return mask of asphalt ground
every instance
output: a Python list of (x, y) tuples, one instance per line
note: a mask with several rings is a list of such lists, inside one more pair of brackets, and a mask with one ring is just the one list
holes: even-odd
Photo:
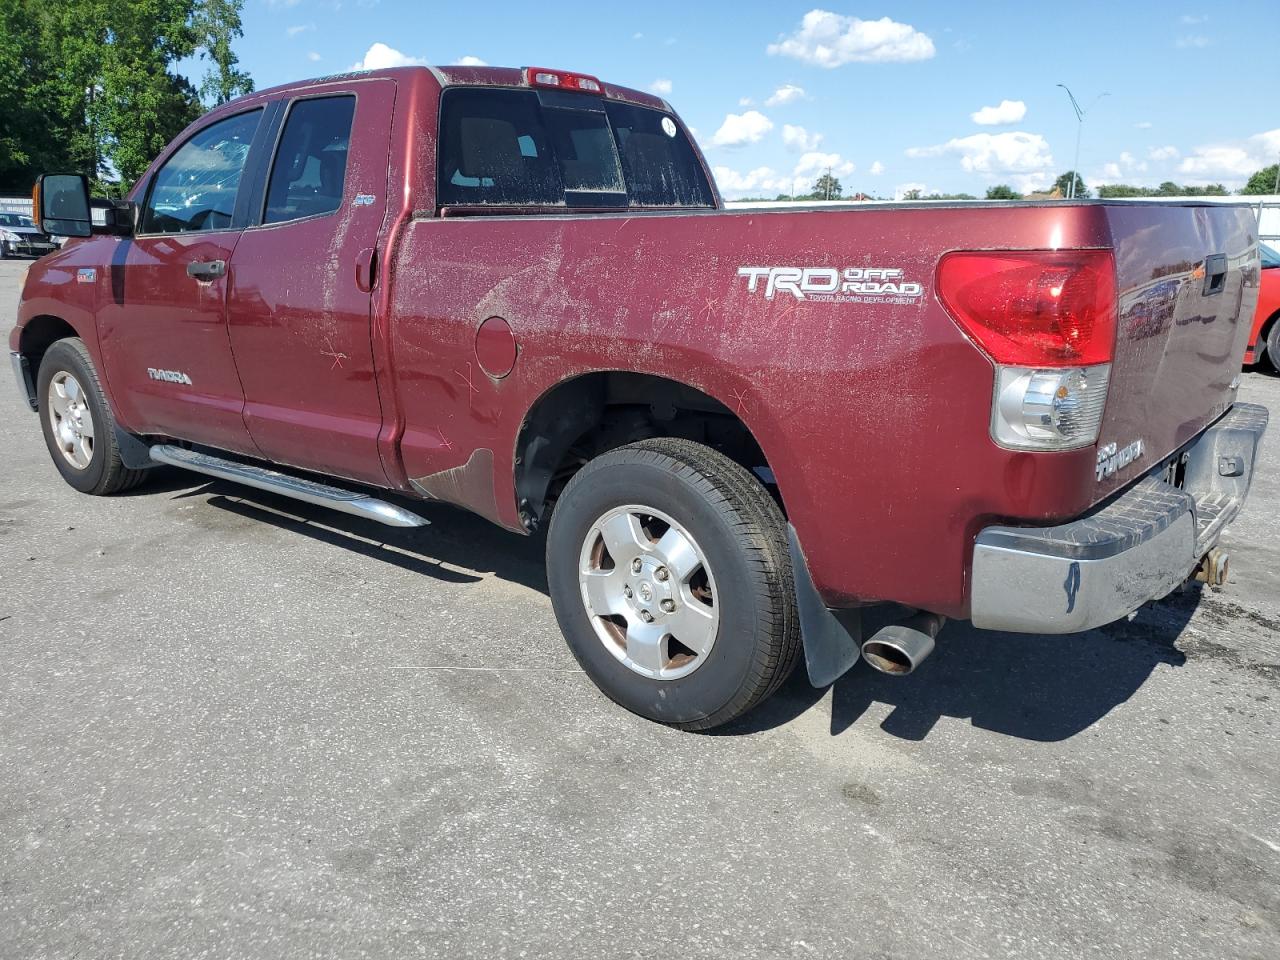
[[(172, 470), (130, 495), (101, 499), (78, 495), (55, 474), (32, 416), (11, 386), (0, 390), (0, 958), (465, 957), (1218, 958), (1280, 955), (1280, 429), (1271, 429), (1250, 504), (1223, 539), (1233, 558), (1227, 590), (1178, 595), (1106, 629), (1067, 639), (1005, 635), (949, 624), (934, 655), (911, 679), (884, 679), (861, 665), (827, 691), (812, 691), (799, 673), (764, 708), (713, 736), (681, 733), (632, 717), (597, 693), (566, 649), (549, 608), (539, 541), (512, 536), (458, 511), (428, 505), (429, 528), (400, 532)], [(1280, 377), (1247, 372), (1241, 396), (1280, 411)], [(0, 263), (0, 315), (12, 317), (23, 265)]]

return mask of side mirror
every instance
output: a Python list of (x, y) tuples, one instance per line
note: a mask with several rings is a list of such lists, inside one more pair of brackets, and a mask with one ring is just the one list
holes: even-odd
[(80, 175), (43, 174), (38, 177), (33, 193), (33, 213), (37, 226), (48, 234), (69, 237), (86, 237), (92, 234), (92, 221), (87, 177)]

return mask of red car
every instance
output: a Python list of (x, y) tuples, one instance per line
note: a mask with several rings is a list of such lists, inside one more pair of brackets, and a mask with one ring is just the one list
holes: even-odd
[(1280, 252), (1265, 244), (1259, 244), (1261, 274), (1260, 291), (1249, 340), (1244, 359), (1246, 365), (1258, 364), (1265, 359), (1276, 372), (1280, 372)]
[(772, 693), (802, 656), (814, 684), (828, 684), (863, 656), (881, 671), (909, 674), (929, 653), (945, 617), (996, 630), (1066, 634), (1106, 624), (1169, 592), (1197, 568), (1218, 583), (1226, 565), (1216, 540), (1246, 498), (1267, 411), (1237, 401), (1238, 369), (1257, 292), (1256, 223), (1248, 207), (1188, 202), (924, 203), (767, 211), (724, 210), (703, 156), (670, 105), (651, 95), (560, 70), (446, 66), (348, 74), (256, 92), (200, 118), (158, 157), (125, 201), (106, 202), (96, 226), (83, 177), (42, 177), (36, 209), (51, 232), (79, 237), (29, 270), (10, 347), (23, 398), (37, 412), (54, 467), (76, 490), (102, 496), (136, 485), (154, 463), (172, 464), (398, 526), (425, 524), (413, 505), (434, 500), (462, 506), (520, 535), (546, 529), (549, 595), (561, 628), (585, 671), (612, 699), (653, 720), (700, 730), (733, 719)]

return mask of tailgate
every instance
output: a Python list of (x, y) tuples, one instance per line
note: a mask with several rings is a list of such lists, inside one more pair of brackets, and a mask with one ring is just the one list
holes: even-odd
[[(1248, 207), (1213, 204), (1109, 204), (1106, 208), (1115, 251), (1119, 297), (1117, 342), (1108, 398), (1098, 443), (1101, 451), (1111, 443), (1121, 450), (1141, 440), (1140, 467), (1148, 469), (1192, 439), (1232, 404), (1258, 291), (1257, 226), (1252, 212)], [(1135, 471), (1121, 470), (1099, 483), (1098, 494), (1107, 495), (1134, 479)]]

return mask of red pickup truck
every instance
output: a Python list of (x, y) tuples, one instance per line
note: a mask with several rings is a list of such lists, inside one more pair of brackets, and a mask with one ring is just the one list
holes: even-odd
[(608, 696), (641, 715), (688, 729), (733, 720), (775, 690), (802, 655), (814, 684), (830, 683), (862, 656), (884, 672), (908, 673), (928, 655), (945, 618), (968, 618), (981, 628), (1039, 633), (1078, 632), (1121, 618), (1195, 574), (1219, 583), (1227, 561), (1215, 543), (1246, 497), (1267, 411), (1237, 402), (1238, 368), (1259, 288), (1255, 221), (1246, 207), (1108, 202), (918, 204), (727, 212), (689, 131), (664, 100), (563, 70), (444, 67), (354, 73), (262, 91), (220, 107), (194, 124), (159, 156), (126, 201), (91, 201), (82, 177), (47, 174), (37, 185), (36, 207), (46, 231), (78, 238), (30, 269), (10, 347), (23, 397), (40, 416), (54, 466), (76, 490), (106, 495), (136, 484), (156, 462), (176, 465), (396, 525), (421, 525), (410, 498), (454, 503), (522, 535), (545, 528), (549, 591), (560, 626), (580, 664)]

